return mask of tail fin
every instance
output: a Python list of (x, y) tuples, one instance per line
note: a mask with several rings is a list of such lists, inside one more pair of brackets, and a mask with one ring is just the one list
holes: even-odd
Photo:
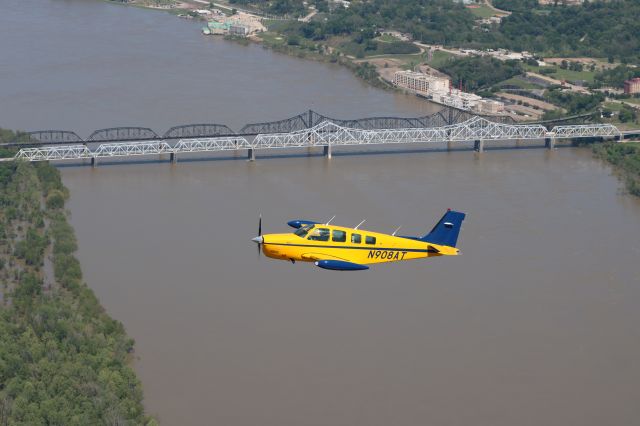
[(428, 234), (421, 238), (422, 241), (445, 246), (455, 247), (456, 245), (462, 223), (466, 215), (464, 213), (448, 210), (436, 225)]

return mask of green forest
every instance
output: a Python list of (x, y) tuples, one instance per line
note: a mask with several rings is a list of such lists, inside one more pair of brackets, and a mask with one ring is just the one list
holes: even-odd
[[(515, 8), (513, 13), (500, 24), (496, 42), (503, 47), (515, 50), (530, 50), (544, 55), (567, 56), (585, 56), (616, 59), (625, 62), (639, 62), (640, 55), (640, 0), (624, 0), (585, 2), (582, 6), (553, 6), (541, 8), (519, 0), (500, 0), (495, 6), (508, 9)], [(521, 7), (522, 2), (529, 6)]]
[(452, 82), (455, 86), (462, 85), (466, 91), (476, 91), (486, 88), (524, 72), (520, 61), (501, 61), (497, 59), (485, 56), (474, 56), (450, 60), (446, 62), (439, 69), (451, 77)]
[[(122, 324), (108, 316), (93, 293), (83, 281), (80, 265), (74, 254), (77, 244), (72, 227), (68, 224), (64, 204), (69, 193), (62, 183), (58, 170), (46, 163), (9, 162), (0, 164), (0, 274), (2, 285), (0, 289), (0, 425), (151, 425), (157, 423), (143, 412), (141, 385), (130, 365), (134, 342), (127, 336)], [(0, 131), (0, 141), (13, 140), (13, 132)]]
[[(321, 19), (307, 23), (292, 23), (301, 36), (314, 40), (323, 40), (333, 36), (348, 36), (353, 40), (361, 43), (373, 38), (378, 29), (392, 29), (411, 34), (414, 39), (425, 43), (478, 48), (505, 48), (518, 51), (526, 50), (547, 56), (590, 56), (632, 63), (640, 62), (640, 0), (620, 0), (587, 2), (580, 6), (565, 6), (561, 4), (546, 6), (539, 5), (536, 0), (498, 0), (494, 2), (497, 7), (513, 11), (511, 15), (504, 18), (499, 25), (479, 26), (474, 15), (460, 3), (449, 0), (382, 0), (360, 1), (354, 0), (348, 8), (338, 7), (330, 13), (321, 13)], [(300, 9), (301, 1), (297, 0), (254, 1), (238, 0), (247, 2), (273, 12), (275, 6), (281, 13), (304, 14)]]

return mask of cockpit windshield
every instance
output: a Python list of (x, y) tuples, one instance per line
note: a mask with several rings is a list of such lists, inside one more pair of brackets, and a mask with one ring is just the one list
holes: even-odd
[(305, 238), (309, 231), (314, 228), (314, 225), (313, 224), (310, 224), (302, 226), (292, 233), (302, 238)]

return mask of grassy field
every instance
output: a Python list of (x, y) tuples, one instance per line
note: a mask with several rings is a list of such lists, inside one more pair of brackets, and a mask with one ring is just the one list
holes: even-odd
[(396, 37), (393, 36), (388, 34), (384, 34), (379, 37), (376, 38), (377, 41), (386, 42), (393, 42), (402, 41)]
[(441, 51), (440, 52), (439, 50), (434, 52), (431, 60), (430, 61), (426, 61), (426, 63), (432, 67), (437, 69), (438, 68), (445, 64), (450, 58), (454, 57), (454, 55), (447, 52)]
[(266, 43), (270, 45), (284, 45), (287, 43), (285, 38), (279, 34), (278, 33), (267, 31), (269, 32), (265, 32), (258, 34), (259, 39), (260, 38)]
[(606, 102), (602, 105), (604, 105), (604, 107), (612, 111), (618, 111), (622, 110), (623, 106), (621, 103), (613, 102)]
[(472, 7), (474, 8), (469, 7), (467, 8), (471, 13), (479, 18), (489, 18), (489, 17), (497, 15), (495, 11), (485, 5), (481, 5), (478, 7)]
[(381, 42), (376, 44), (377, 48), (374, 50), (364, 50), (364, 45), (349, 41), (341, 44), (340, 43), (339, 50), (345, 54), (351, 56), (358, 57), (358, 52), (365, 54), (359, 58), (380, 57), (402, 57), (407, 56), (416, 57), (420, 57), (421, 54), (418, 47), (408, 42), (400, 42), (407, 48), (413, 49), (416, 53), (385, 53), (388, 52), (387, 48), (392, 47), (391, 43), (387, 42)]
[(586, 70), (582, 71), (572, 71), (567, 69), (563, 69), (557, 66), (549, 66), (551, 65), (540, 67), (534, 66), (527, 64), (523, 64), (523, 67), (528, 71), (544, 74), (540, 71), (552, 69), (553, 73), (547, 74), (549, 77), (561, 80), (573, 81), (578, 80), (584, 80), (588, 82), (593, 82), (596, 73), (591, 71)]
[(264, 19), (262, 22), (267, 28), (270, 31), (278, 31), (288, 24), (288, 23), (292, 21), (280, 20)]
[(549, 76), (563, 80), (584, 80), (588, 82), (593, 82), (594, 80), (595, 72), (587, 71), (574, 71), (562, 69), (557, 67), (555, 72)]
[(527, 90), (536, 89), (541, 89), (542, 87), (533, 83), (520, 79), (517, 77), (513, 77), (503, 81), (497, 84), (496, 86), (502, 86), (509, 85), (516, 86), (523, 89)]

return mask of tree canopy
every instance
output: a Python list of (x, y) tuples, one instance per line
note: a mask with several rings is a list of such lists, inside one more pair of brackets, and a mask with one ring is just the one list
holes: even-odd
[[(0, 291), (0, 425), (155, 425), (155, 420), (146, 417), (143, 410), (141, 385), (129, 363), (134, 342), (126, 334), (122, 324), (108, 316), (93, 293), (82, 280), (80, 265), (74, 254), (77, 248), (76, 240), (63, 208), (68, 193), (62, 184), (58, 170), (45, 163), (8, 162), (0, 164), (0, 276), (2, 284)], [(50, 253), (52, 266), (45, 269), (45, 253)], [(10, 132), (0, 131), (2, 139), (13, 136)]]

